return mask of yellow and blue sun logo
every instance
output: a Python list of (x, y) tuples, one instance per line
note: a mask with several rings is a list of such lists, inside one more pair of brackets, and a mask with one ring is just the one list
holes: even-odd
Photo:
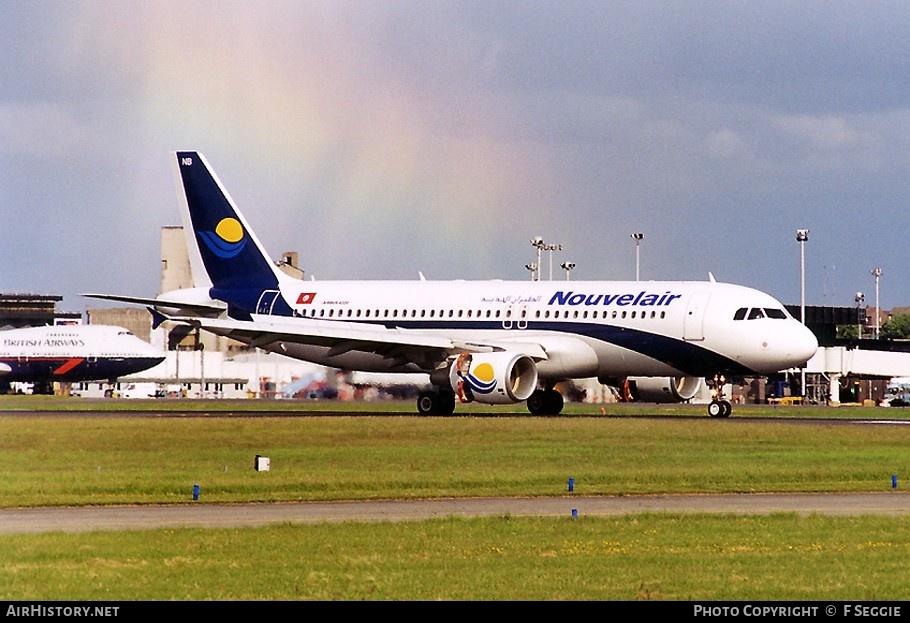
[(233, 258), (241, 252), (245, 246), (247, 241), (242, 225), (237, 219), (230, 217), (225, 217), (217, 224), (214, 231), (200, 231), (199, 236), (211, 252), (223, 259)]
[(484, 394), (490, 394), (496, 387), (495, 371), (492, 365), (484, 362), (477, 365), (467, 376), (467, 380), (473, 391)]

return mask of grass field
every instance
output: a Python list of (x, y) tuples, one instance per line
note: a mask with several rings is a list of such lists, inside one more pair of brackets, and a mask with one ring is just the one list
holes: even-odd
[[(30, 402), (0, 401), (0, 506), (95, 504), (157, 504), (189, 501), (193, 484), (201, 484), (200, 503), (214, 502), (562, 494), (570, 476), (581, 494), (753, 491), (882, 491), (891, 488), (891, 475), (910, 474), (910, 429), (902, 424), (844, 425), (801, 421), (824, 413), (812, 407), (754, 408), (788, 421), (711, 420), (696, 407), (665, 409), (666, 418), (649, 419), (630, 409), (603, 415), (595, 405), (554, 418), (460, 416), (448, 418), (342, 416), (226, 417), (220, 406), (206, 404), (201, 417), (183, 417), (187, 405), (171, 404), (170, 416), (140, 417), (62, 413), (58, 410), (83, 403), (50, 399)], [(179, 529), (100, 533), (0, 536), (0, 599), (119, 600), (273, 600), (277, 599), (382, 600), (744, 600), (900, 600), (910, 598), (903, 571), (910, 546), (910, 517), (859, 517), (640, 514), (621, 517), (440, 519), (405, 523), (289, 525), (231, 530)], [(849, 409), (855, 417), (902, 420), (903, 409)], [(252, 469), (257, 453), (272, 459), (268, 473)], [(47, 415), (21, 415), (22, 411), (47, 410)], [(391, 412), (411, 410), (409, 404), (390, 408)]]

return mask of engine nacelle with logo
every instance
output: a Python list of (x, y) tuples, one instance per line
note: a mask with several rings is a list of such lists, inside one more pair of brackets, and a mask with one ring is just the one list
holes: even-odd
[(494, 352), (492, 353), (464, 353), (453, 359), (444, 367), (433, 373), (430, 380), (437, 385), (449, 385), (463, 403), (474, 401), (486, 404), (509, 404), (524, 401), (537, 389), (538, 374), (536, 365), (532, 358), (522, 354), (506, 352)]

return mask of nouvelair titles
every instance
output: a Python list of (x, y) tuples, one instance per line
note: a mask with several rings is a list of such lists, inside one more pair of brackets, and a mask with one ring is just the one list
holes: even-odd
[(575, 306), (580, 305), (595, 306), (599, 305), (604, 306), (614, 305), (621, 306), (667, 306), (677, 299), (681, 298), (682, 294), (674, 294), (668, 291), (662, 294), (650, 293), (643, 291), (636, 293), (612, 294), (597, 294), (568, 291), (557, 291), (549, 300), (548, 305), (568, 305)]

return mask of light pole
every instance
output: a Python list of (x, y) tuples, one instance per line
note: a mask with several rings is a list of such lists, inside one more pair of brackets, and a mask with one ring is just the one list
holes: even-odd
[(553, 251), (558, 250), (560, 251), (564, 249), (561, 244), (553, 244), (547, 243), (543, 246), (549, 251), (549, 280), (553, 281), (552, 280), (553, 276), (552, 274), (553, 264)]
[[(535, 266), (535, 270), (539, 270), (540, 265), (541, 267), (541, 253), (542, 249), (547, 245), (540, 236), (535, 236), (537, 237), (532, 238), (530, 242), (537, 250), (537, 262), (532, 266)], [(540, 277), (539, 271), (537, 275), (537, 281)], [(534, 280), (533, 273), (532, 274), (532, 280)]]
[(532, 282), (536, 280), (536, 276), (535, 273), (538, 269), (538, 265), (535, 263), (530, 263), (525, 265), (525, 266), (530, 272)]
[(879, 294), (879, 279), (882, 274), (882, 270), (879, 266), (870, 271), (875, 279), (875, 320), (875, 339), (879, 339), (880, 321)]
[(636, 248), (636, 281), (639, 281), (640, 277), (640, 243), (643, 238), (643, 233), (634, 233), (630, 236), (635, 240)]
[[(805, 258), (804, 254), (805, 244), (807, 242), (809, 229), (798, 229), (796, 233), (796, 239), (800, 246), (800, 266), (801, 308), (801, 321), (805, 326)], [(801, 367), (801, 375), (800, 396), (805, 398), (805, 366)]]
[(570, 281), (570, 271), (574, 269), (576, 265), (574, 262), (565, 262), (560, 265), (564, 270), (566, 274), (566, 281)]
[(861, 307), (864, 302), (864, 294), (861, 292), (857, 292), (855, 296), (855, 300), (857, 308), (857, 339), (861, 339), (862, 337)]

